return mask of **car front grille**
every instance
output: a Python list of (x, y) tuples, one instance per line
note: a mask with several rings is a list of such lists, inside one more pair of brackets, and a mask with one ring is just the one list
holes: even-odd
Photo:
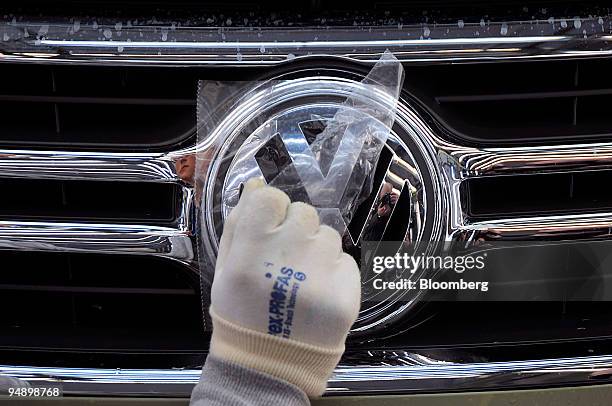
[[(605, 106), (612, 96), (608, 75), (610, 49), (604, 44), (609, 17), (583, 17), (581, 29), (572, 26), (559, 32), (560, 20), (531, 22), (538, 34), (525, 33), (523, 24), (470, 20), (435, 25), (427, 23), (370, 32), (360, 29), (348, 40), (347, 29), (331, 28), (314, 41), (309, 30), (300, 30), (293, 46), (292, 30), (227, 30), (227, 41), (239, 43), (239, 54), (211, 30), (203, 41), (200, 30), (150, 23), (126, 32), (117, 44), (97, 38), (114, 25), (99, 27), (90, 39), (86, 30), (66, 35), (72, 24), (50, 24), (47, 36), (30, 40), (15, 33), (39, 32), (44, 24), (23, 22), (2, 25), (13, 45), (0, 65), (0, 110), (5, 128), (0, 135), (0, 307), (12, 309), (0, 319), (0, 371), (21, 377), (64, 380), (69, 393), (143, 393), (142, 389), (125, 389), (121, 383), (146, 383), (147, 367), (161, 372), (151, 389), (156, 395), (187, 394), (197, 378), (209, 331), (201, 311), (193, 185), (178, 173), (177, 162), (195, 151), (197, 80), (249, 80), (308, 71), (314, 76), (329, 68), (360, 73), (389, 46), (404, 63), (406, 74), (404, 103), (424, 120), (439, 146), (438, 163), (449, 180), (449, 229), (452, 238), (510, 240), (610, 238), (612, 226), (612, 197), (605, 185), (612, 175), (611, 125)], [(512, 377), (521, 376), (529, 386), (536, 377), (550, 372), (555, 384), (589, 382), (589, 371), (612, 365), (610, 317), (603, 304), (569, 303), (521, 304), (434, 303), (415, 308), (392, 337), (381, 334), (351, 341), (329, 391), (385, 392), (481, 389), (480, 383), (469, 378), (500, 374), (493, 387), (515, 386)], [(426, 32), (450, 35), (433, 42), (419, 38)], [(117, 388), (109, 390), (108, 379), (114, 370)], [(73, 380), (72, 369), (83, 368)], [(144, 43), (137, 47), (140, 30)]]

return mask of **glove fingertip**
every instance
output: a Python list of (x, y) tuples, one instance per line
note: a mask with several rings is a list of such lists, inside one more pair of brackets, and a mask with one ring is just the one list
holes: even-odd
[(262, 177), (255, 177), (257, 178), (252, 178), (247, 181), (244, 185), (244, 187), (242, 191), (242, 195), (247, 195), (253, 191), (257, 189), (262, 188), (266, 185)]

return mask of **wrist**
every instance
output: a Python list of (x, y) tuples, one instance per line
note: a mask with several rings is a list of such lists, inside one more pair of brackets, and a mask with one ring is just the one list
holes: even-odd
[(240, 326), (227, 320), (220, 316), (211, 307), (210, 312), (213, 323), (213, 331), (210, 349), (210, 354), (218, 358), (271, 375), (290, 383), (300, 388), (310, 397), (320, 396), (325, 390), (328, 381), (344, 350), (344, 342), (335, 348), (327, 348), (309, 344), (290, 339), (281, 338)]

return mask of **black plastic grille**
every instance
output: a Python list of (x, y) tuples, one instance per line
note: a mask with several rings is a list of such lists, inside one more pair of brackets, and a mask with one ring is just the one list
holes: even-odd
[(111, 220), (115, 222), (154, 224), (167, 224), (176, 218), (181, 198), (179, 186), (174, 184), (160, 184), (144, 182), (107, 182), (64, 180), (48, 180), (0, 178), (0, 188), (2, 195), (0, 202), (0, 219), (8, 220), (23, 219), (54, 220), (75, 219), (79, 221)]
[(462, 185), (468, 197), (467, 214), (471, 217), (477, 219), (507, 217), (514, 215), (537, 215), (592, 212), (608, 210), (612, 209), (612, 190), (607, 186), (612, 180), (612, 171), (581, 172), (511, 176), (470, 179)]
[(198, 274), (172, 261), (150, 257), (45, 253), (21, 253), (2, 251), (0, 257), (2, 268), (0, 275), (0, 305), (4, 310), (0, 319), (0, 347), (21, 348), (25, 347), (90, 349), (154, 349), (165, 348), (181, 349), (194, 345), (202, 334)]
[(442, 124), (452, 137), (471, 144), (486, 145), (522, 144), (529, 143), (547, 144), (581, 140), (609, 139), (611, 135), (612, 119), (607, 106), (612, 102), (612, 81), (607, 73), (612, 67), (612, 61), (608, 59), (588, 60), (449, 65), (428, 66), (406, 70), (406, 86)]
[(162, 68), (149, 69), (145, 68), (18, 65), (1, 64), (0, 69), (0, 118), (3, 124), (0, 145), (62, 146), (72, 148), (83, 146), (93, 146), (111, 148), (149, 149), (176, 144), (195, 136), (195, 98), (197, 75), (175, 75)]

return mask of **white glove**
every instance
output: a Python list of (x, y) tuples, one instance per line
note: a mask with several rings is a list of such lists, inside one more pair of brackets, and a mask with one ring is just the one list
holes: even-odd
[(311, 397), (319, 396), (324, 392), (327, 382), (344, 351), (344, 343), (349, 330), (357, 317), (360, 305), (360, 275), (354, 259), (342, 251), (340, 235), (331, 228), (320, 224), (316, 210), (312, 206), (299, 202), (291, 203), (287, 195), (280, 190), (264, 185), (261, 180), (252, 180), (246, 183), (240, 202), (227, 218), (220, 244), (212, 290), (210, 313), (213, 321), (213, 330), (210, 353), (215, 356), (271, 375), (296, 385)]

